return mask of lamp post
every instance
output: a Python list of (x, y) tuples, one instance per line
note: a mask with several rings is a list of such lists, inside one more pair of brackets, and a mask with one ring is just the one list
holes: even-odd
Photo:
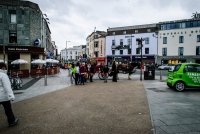
[(139, 46), (138, 46), (141, 50), (141, 66), (140, 77), (140, 81), (142, 81), (142, 48), (143, 46), (142, 41), (146, 40), (144, 39), (140, 38), (142, 39), (136, 39), (136, 41), (137, 41)]
[(3, 57), (4, 63), (6, 63), (5, 58), (5, 50), (4, 37), (4, 11), (3, 6), (0, 5), (1, 10), (2, 8), (2, 13), (3, 21), (2, 19), (3, 23)]

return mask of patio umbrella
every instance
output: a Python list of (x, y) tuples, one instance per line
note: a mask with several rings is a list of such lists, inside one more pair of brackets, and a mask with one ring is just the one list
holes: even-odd
[[(0, 63), (2, 63), (3, 62), (4, 64), (4, 60), (0, 59)], [(5, 63), (7, 63), (6, 60)]]
[(51, 63), (58, 63), (59, 61), (58, 60), (50, 59), (46, 59), (46, 62)]
[(45, 60), (37, 59), (31, 62), (33, 64), (45, 64), (47, 62)]
[(12, 60), (11, 64), (25, 64), (29, 62), (27, 61), (22, 59), (18, 59), (13, 61)]

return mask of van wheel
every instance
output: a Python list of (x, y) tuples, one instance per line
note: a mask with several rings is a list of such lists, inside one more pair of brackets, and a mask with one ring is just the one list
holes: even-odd
[(174, 88), (176, 90), (180, 92), (185, 90), (185, 83), (181, 81), (179, 81), (175, 83)]

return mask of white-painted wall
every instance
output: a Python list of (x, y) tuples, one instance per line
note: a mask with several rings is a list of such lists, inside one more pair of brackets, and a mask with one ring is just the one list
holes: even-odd
[[(183, 56), (187, 56), (196, 55), (196, 46), (200, 46), (200, 42), (197, 42), (197, 35), (200, 35), (200, 27), (195, 27), (193, 28), (188, 28), (178, 29), (164, 30), (160, 30), (158, 33), (158, 55), (161, 56), (162, 56), (162, 48), (167, 48), (167, 56), (178, 56), (178, 48), (180, 47), (184, 47), (184, 49)], [(183, 43), (179, 43), (179, 36), (184, 36), (184, 41)], [(167, 44), (163, 44), (163, 37), (167, 37)], [(192, 32), (193, 30), (193, 34)]]
[[(152, 55), (157, 55), (157, 38), (153, 37), (153, 34), (156, 34), (152, 32), (150, 33), (133, 34), (132, 35), (133, 36), (135, 37), (132, 37), (132, 55), (136, 55), (136, 49), (138, 46), (136, 42), (136, 39), (139, 38), (144, 38), (149, 37), (149, 44), (145, 44), (145, 41), (143, 41), (143, 45), (142, 54), (145, 54), (145, 48), (149, 47), (149, 55), (152, 54), (150, 55), (154, 54)], [(127, 45), (128, 44), (127, 40), (131, 38), (125, 38), (125, 36), (132, 36), (130, 35), (132, 34), (127, 34), (125, 35), (106, 36), (106, 55), (112, 55), (112, 51), (111, 48), (112, 44), (112, 40), (115, 40), (115, 45), (120, 45), (120, 39), (123, 39), (123, 45)], [(123, 50), (123, 55), (128, 55), (128, 50), (126, 49)], [(116, 50), (115, 53), (115, 55), (120, 55), (120, 51), (118, 50)]]

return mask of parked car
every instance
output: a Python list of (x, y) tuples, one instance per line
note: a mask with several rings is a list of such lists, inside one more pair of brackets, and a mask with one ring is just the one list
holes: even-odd
[(164, 64), (158, 67), (159, 70), (163, 70), (167, 69), (168, 65), (169, 64)]
[(178, 91), (184, 91), (186, 87), (189, 87), (200, 88), (200, 64), (194, 63), (179, 63), (181, 64), (177, 64), (173, 67), (175, 68), (168, 71), (168, 75), (166, 81), (167, 86), (171, 88), (173, 88)]

